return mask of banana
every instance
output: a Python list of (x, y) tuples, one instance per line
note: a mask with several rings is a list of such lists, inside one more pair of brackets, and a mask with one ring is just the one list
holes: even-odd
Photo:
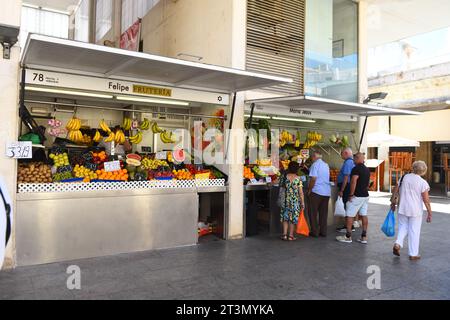
[(115, 136), (114, 132), (110, 132), (109, 136), (104, 140), (106, 143), (113, 142), (115, 140)]
[(138, 144), (142, 142), (143, 137), (142, 132), (139, 131), (136, 135), (130, 137), (129, 140), (130, 142), (134, 144)]
[(96, 132), (94, 136), (93, 141), (97, 143), (100, 142), (102, 138), (100, 133), (97, 129)]
[(171, 144), (175, 143), (175, 140), (173, 138), (173, 134), (174, 133), (165, 131), (161, 133), (160, 136), (161, 141), (166, 144)]
[(159, 134), (164, 132), (164, 130), (158, 127), (157, 123), (155, 121), (152, 126), (152, 132), (155, 134)]
[(131, 129), (132, 121), (131, 119), (126, 117), (123, 122), (122, 126), (125, 131), (127, 131)]
[(80, 120), (77, 118), (74, 117), (70, 119), (66, 126), (66, 129), (69, 131), (75, 131), (80, 130), (81, 126), (81, 120)]
[(150, 126), (150, 121), (146, 118), (143, 119), (145, 120), (141, 123), (140, 128), (140, 129), (145, 131), (149, 130)]
[(118, 130), (115, 134), (114, 141), (118, 144), (122, 144), (124, 143), (126, 139), (125, 140), (125, 135), (123, 131), (122, 130)]
[(100, 127), (101, 129), (109, 134), (111, 133), (111, 131), (109, 127), (103, 119), (100, 123)]

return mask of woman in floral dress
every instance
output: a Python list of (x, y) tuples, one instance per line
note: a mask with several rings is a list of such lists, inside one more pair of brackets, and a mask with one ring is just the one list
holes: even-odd
[(297, 174), (299, 169), (299, 164), (294, 161), (289, 163), (286, 173), (280, 180), (280, 189), (284, 187), (284, 199), (280, 199), (281, 205), (281, 219), (283, 230), (282, 240), (288, 241), (292, 241), (296, 240), (294, 233), (295, 227), (297, 224), (300, 213), (304, 207), (304, 196), (302, 186), (302, 182), (300, 178)]

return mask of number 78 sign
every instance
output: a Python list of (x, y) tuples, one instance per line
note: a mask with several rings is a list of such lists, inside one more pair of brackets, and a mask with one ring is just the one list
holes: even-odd
[(32, 157), (32, 142), (30, 141), (22, 141), (18, 142), (6, 143), (6, 156), (10, 158), (17, 159), (31, 159)]

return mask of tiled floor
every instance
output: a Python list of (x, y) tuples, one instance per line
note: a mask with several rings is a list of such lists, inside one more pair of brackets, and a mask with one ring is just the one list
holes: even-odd
[[(405, 251), (400, 259), (391, 255), (392, 240), (385, 237), (379, 229), (387, 211), (387, 206), (372, 204), (370, 208), (370, 241), (369, 245), (337, 243), (334, 239), (334, 230), (330, 231), (329, 238), (311, 239), (303, 238), (296, 242), (282, 242), (276, 237), (260, 236), (238, 241), (217, 241), (197, 246), (153, 252), (144, 252), (33, 267), (19, 268), (12, 271), (0, 272), (0, 299), (239, 299), (450, 299), (450, 215), (435, 213), (433, 224), (423, 226), (421, 246), (422, 261), (410, 262)], [(81, 269), (81, 290), (70, 291), (66, 287), (67, 275), (66, 270), (69, 265), (78, 265)], [(381, 271), (381, 290), (371, 290), (367, 289), (367, 266), (378, 265)]]

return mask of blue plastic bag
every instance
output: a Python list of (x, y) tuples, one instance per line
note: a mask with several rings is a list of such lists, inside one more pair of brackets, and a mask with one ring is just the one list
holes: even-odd
[(395, 215), (393, 211), (391, 210), (390, 210), (381, 228), (382, 232), (388, 237), (393, 237), (395, 234)]

